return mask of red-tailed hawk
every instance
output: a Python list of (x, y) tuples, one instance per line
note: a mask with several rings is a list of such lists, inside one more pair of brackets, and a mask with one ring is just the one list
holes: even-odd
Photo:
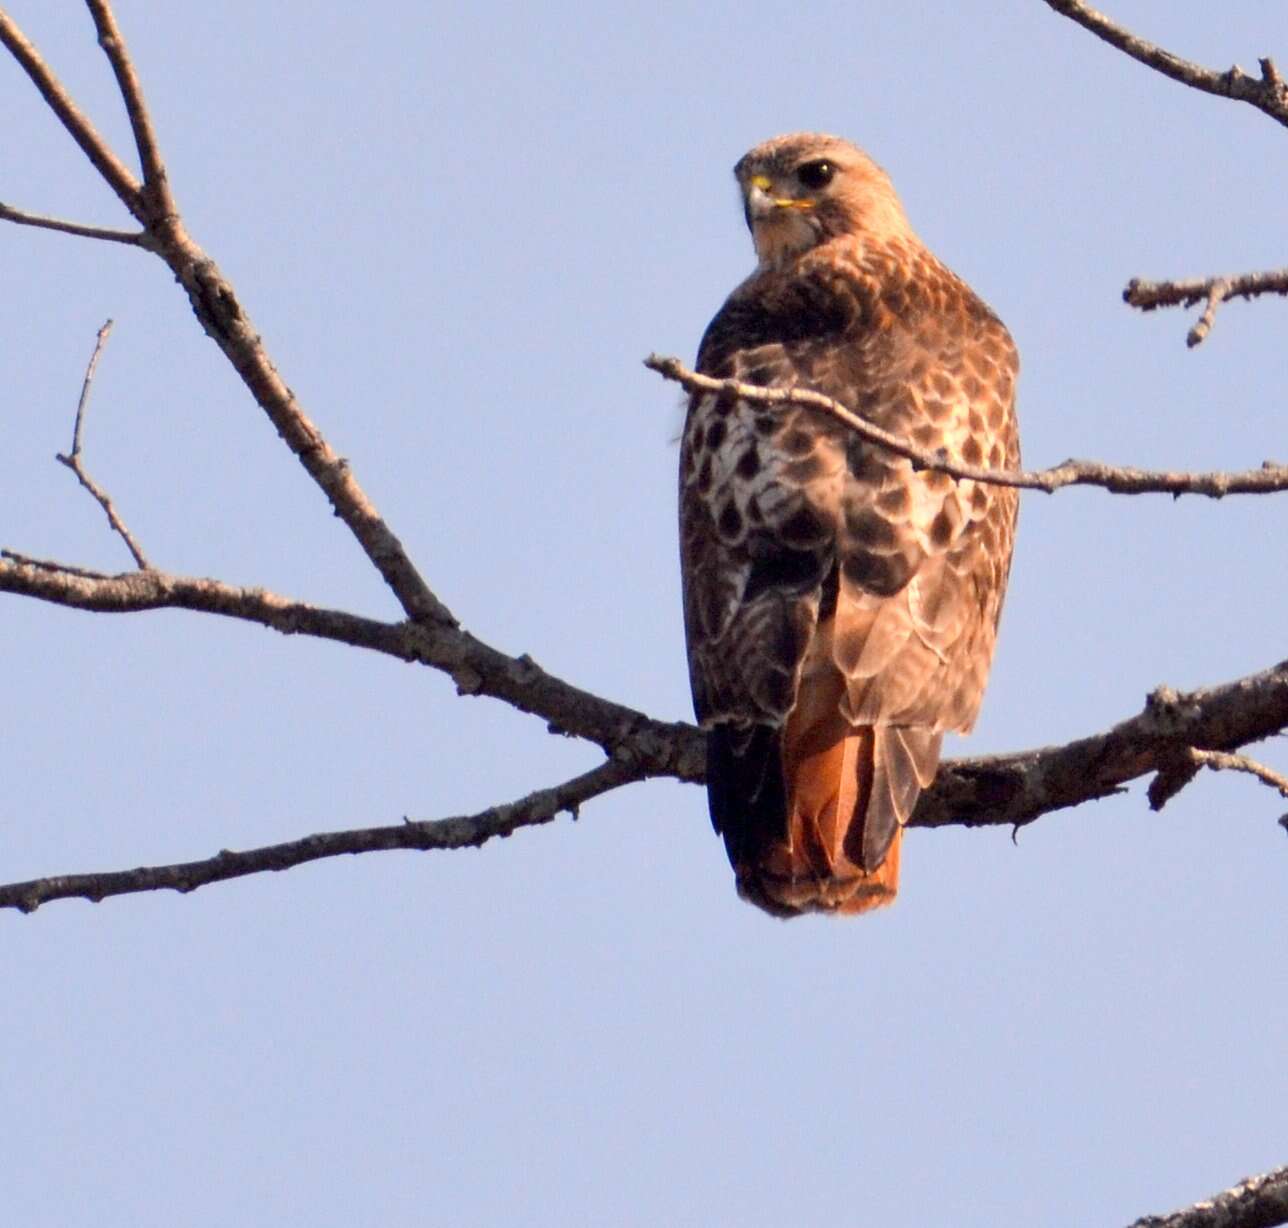
[[(740, 894), (770, 913), (787, 917), (809, 911), (861, 912), (890, 902), (897, 891), (901, 829), (936, 772), (944, 730), (969, 731), (980, 707), (1009, 569), (1017, 505), (1015, 490), (913, 469), (909, 461), (865, 440), (823, 410), (697, 392), (690, 398), (681, 447), (680, 524), (686, 632), (695, 709), (707, 735), (709, 810), (734, 868)], [(916, 238), (886, 174), (850, 142), (818, 134), (794, 134), (757, 145), (734, 167), (760, 264), (711, 321), (699, 348), (698, 371), (755, 385), (815, 389), (898, 436), (969, 465), (1014, 469), (1020, 460), (1013, 404), (1018, 361), (1009, 333), (993, 312)]]

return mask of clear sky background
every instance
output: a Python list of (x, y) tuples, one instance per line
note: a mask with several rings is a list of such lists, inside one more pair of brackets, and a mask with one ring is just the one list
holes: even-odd
[[(1142, 791), (1009, 830), (912, 832), (895, 908), (860, 920), (775, 922), (739, 901), (700, 789), (666, 782), (633, 787), (481, 851), (352, 857), (203, 889), (0, 914), (0, 1187), (7, 1222), (30, 1224), (1120, 1225), (1288, 1160), (1288, 852), (1277, 797), (1248, 777), (1202, 777), (1156, 816)], [(119, 2), (119, 18), (136, 54), (187, 223), (235, 284), (283, 374), (466, 627), (578, 684), (666, 719), (689, 717), (675, 546), (676, 390), (639, 365), (651, 349), (691, 358), (704, 325), (753, 261), (729, 169), (745, 148), (774, 133), (812, 127), (852, 137), (888, 168), (922, 237), (996, 308), (1017, 338), (1025, 457), (1035, 467), (1078, 455), (1156, 467), (1241, 468), (1283, 458), (1287, 303), (1228, 304), (1198, 351), (1183, 346), (1194, 312), (1133, 313), (1119, 299), (1127, 278), (1238, 272), (1285, 264), (1287, 132), (1251, 108), (1190, 92), (1128, 60), (1034, 0), (869, 4), (377, 5)], [(0, 880), (191, 859), (322, 830), (462, 814), (591, 767), (599, 754), (421, 667), (196, 614), (89, 615), (0, 597)], [(389, 619), (394, 600), (198, 326), (164, 266), (134, 250), (0, 226), (0, 545), (87, 566), (124, 571), (130, 559), (53, 453), (67, 448), (83, 368), (102, 320), (117, 320), (93, 393), (87, 456), (156, 564)], [(1095, 732), (1138, 711), (1151, 688), (1225, 682), (1285, 656), (1287, 497), (1180, 502), (1079, 491), (1027, 496), (993, 681), (975, 736), (948, 753), (1019, 750)], [(12, 63), (0, 63), (0, 199), (32, 210), (123, 226), (124, 213)], [(1114, 17), (1177, 52), (1220, 68), (1288, 50), (1288, 12), (1279, 0), (1216, 5), (1104, 0)], [(128, 127), (83, 5), (16, 0), (7, 5), (124, 156)], [(1288, 769), (1282, 740), (1258, 751)]]

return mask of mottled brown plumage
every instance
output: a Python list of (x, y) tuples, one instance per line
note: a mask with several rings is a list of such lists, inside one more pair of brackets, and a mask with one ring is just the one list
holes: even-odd
[[(981, 703), (1009, 568), (1016, 511), (1014, 490), (912, 470), (910, 462), (865, 441), (823, 411), (696, 393), (690, 400), (681, 448), (680, 517), (686, 629), (695, 710), (708, 735), (708, 788), (713, 823), (724, 838), (741, 895), (777, 916), (812, 911), (859, 912), (888, 902), (897, 891), (900, 834), (920, 792), (934, 779), (944, 730), (969, 731)], [(1004, 325), (972, 291), (929, 253), (912, 231), (885, 173), (847, 141), (798, 133), (757, 146), (735, 167), (760, 264), (714, 317), (701, 343), (697, 367), (704, 374), (765, 386), (814, 388), (899, 436), (969, 464), (1014, 468), (1020, 460), (1013, 402), (1018, 357)]]

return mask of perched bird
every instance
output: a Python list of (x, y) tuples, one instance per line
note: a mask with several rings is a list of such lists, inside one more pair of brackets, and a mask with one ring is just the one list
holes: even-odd
[[(921, 470), (819, 409), (698, 391), (689, 400), (680, 457), (680, 529), (686, 634), (695, 711), (707, 734), (709, 804), (743, 897), (776, 916), (816, 911), (858, 913), (889, 903), (897, 892), (901, 830), (936, 773), (944, 730), (969, 731), (981, 703), (1010, 565), (1017, 506), (1015, 490)], [(828, 135), (794, 133), (758, 145), (734, 167), (759, 266), (727, 299), (702, 338), (696, 369), (707, 375), (764, 387), (814, 389), (899, 437), (956, 461), (992, 468), (1017, 468), (1020, 451), (1013, 407), (1018, 358), (1007, 329), (970, 288), (932, 255), (912, 230), (887, 175), (854, 144)]]

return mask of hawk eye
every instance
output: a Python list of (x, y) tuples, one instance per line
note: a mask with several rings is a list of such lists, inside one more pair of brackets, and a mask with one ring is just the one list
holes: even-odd
[(800, 183), (808, 189), (817, 190), (827, 186), (834, 176), (836, 168), (831, 162), (825, 159), (819, 159), (802, 164), (797, 170), (796, 175)]

